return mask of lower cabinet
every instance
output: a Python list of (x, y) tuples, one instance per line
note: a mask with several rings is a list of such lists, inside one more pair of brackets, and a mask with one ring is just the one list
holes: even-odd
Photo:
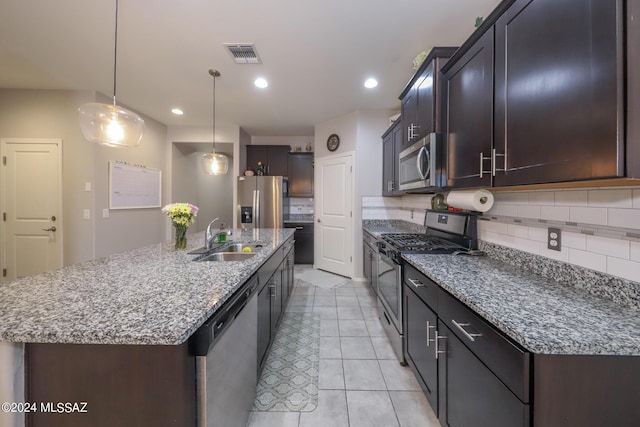
[(410, 288), (405, 286), (406, 310), (407, 314), (406, 333), (406, 360), (413, 370), (429, 402), (436, 413), (438, 409), (438, 363), (435, 346), (435, 339), (437, 323), (437, 316)]
[(314, 260), (314, 223), (286, 223), (285, 228), (294, 228), (296, 229), (294, 237), (295, 239), (295, 264), (313, 264)]
[(258, 370), (260, 371), (265, 359), (271, 340), (271, 288), (267, 284), (262, 288), (258, 294), (258, 335), (257, 352)]
[(367, 283), (373, 292), (377, 295), (378, 258), (378, 253), (376, 244), (377, 240), (374, 236), (363, 230), (363, 273)]

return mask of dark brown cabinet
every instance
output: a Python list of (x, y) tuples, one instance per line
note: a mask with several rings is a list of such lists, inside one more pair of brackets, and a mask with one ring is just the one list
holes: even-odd
[(610, 0), (579, 1), (533, 0), (516, 0), (495, 23), (495, 155), (493, 160), (495, 169), (494, 186), (500, 186), (616, 177), (624, 175), (624, 162), (621, 161), (624, 149), (622, 79), (623, 74), (622, 49), (622, 13), (622, 1)]
[(432, 407), (437, 413), (438, 403), (438, 361), (436, 357), (434, 344), (437, 325), (437, 317), (435, 313), (409, 286), (405, 286), (406, 310), (407, 314), (406, 325), (406, 359), (415, 373), (424, 392)]
[(404, 193), (399, 190), (398, 165), (399, 154), (402, 147), (402, 134), (401, 119), (397, 119), (392, 125), (382, 136), (383, 146), (383, 162), (382, 175), (383, 179), (382, 188), (382, 196), (396, 196)]
[(291, 147), (287, 145), (246, 145), (247, 163), (247, 167), (257, 172), (258, 162), (261, 162), (265, 170), (265, 175), (278, 176), (288, 176), (288, 155)]
[(295, 228), (296, 230), (294, 235), (295, 241), (295, 256), (294, 254), (295, 264), (313, 264), (314, 260), (314, 223), (291, 223), (289, 222), (284, 224), (286, 228)]
[(444, 105), (444, 131), (446, 140), (447, 162), (447, 186), (456, 187), (491, 187), (491, 156), (493, 145), (493, 60), (494, 39), (493, 28), (489, 28), (451, 67), (444, 72), (444, 82), (446, 98)]
[(400, 95), (401, 102), (402, 134), (401, 151), (430, 133), (440, 131), (441, 82), (441, 69), (448, 59), (458, 49), (453, 47), (434, 47)]
[(288, 157), (289, 197), (310, 198), (314, 196), (314, 157), (313, 153), (289, 153)]

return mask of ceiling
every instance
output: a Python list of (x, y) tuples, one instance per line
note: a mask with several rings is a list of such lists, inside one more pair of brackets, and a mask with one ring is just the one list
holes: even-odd
[[(499, 0), (173, 0), (120, 0), (119, 8), (117, 101), (170, 126), (212, 126), (212, 78), (207, 71), (213, 67), (222, 73), (216, 81), (217, 126), (238, 125), (254, 136), (313, 135), (314, 124), (360, 109), (399, 109), (398, 96), (413, 73), (412, 62), (417, 53), (435, 46), (455, 46), (463, 42), (474, 29), (475, 17), (488, 15)], [(113, 43), (115, 19), (115, 0), (1, 0), (0, 8), (0, 88), (95, 90), (109, 96), (113, 93)], [(263, 64), (236, 65), (222, 43), (255, 43)], [(369, 90), (362, 87), (365, 79), (373, 76), (380, 82), (377, 88)], [(252, 84), (259, 75), (270, 81), (268, 89), (259, 89)], [(169, 111), (174, 107), (181, 107), (186, 113), (178, 118)]]

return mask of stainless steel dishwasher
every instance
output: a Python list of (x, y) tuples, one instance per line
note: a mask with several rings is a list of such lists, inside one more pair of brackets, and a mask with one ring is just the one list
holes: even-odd
[(197, 427), (216, 427), (245, 426), (255, 397), (257, 380), (257, 296), (255, 292), (258, 278), (254, 276), (241, 293), (235, 297), (196, 331), (192, 337), (196, 361), (196, 387)]

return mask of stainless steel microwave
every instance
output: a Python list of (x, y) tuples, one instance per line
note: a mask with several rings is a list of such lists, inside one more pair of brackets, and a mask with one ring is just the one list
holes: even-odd
[(432, 189), (435, 190), (441, 186), (440, 180), (440, 176), (442, 169), (441, 160), (440, 145), (441, 135), (436, 133), (431, 133), (408, 148), (402, 151), (399, 155), (399, 189), (406, 191), (424, 192)]

